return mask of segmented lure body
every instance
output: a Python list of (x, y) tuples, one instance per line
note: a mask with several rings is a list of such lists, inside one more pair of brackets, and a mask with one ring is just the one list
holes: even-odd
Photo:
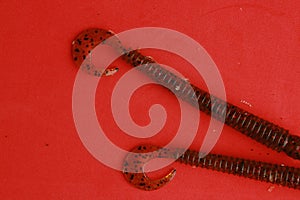
[(233, 157), (215, 154), (209, 154), (203, 158), (199, 157), (199, 152), (188, 150), (183, 155), (178, 158), (178, 161), (189, 165), (194, 166), (210, 169), (240, 176), (261, 181), (280, 185), (285, 186), (296, 189), (300, 189), (300, 169), (292, 167), (269, 163)]
[[(151, 58), (143, 55), (136, 50), (134, 50), (124, 55), (125, 60), (135, 67), (141, 65), (143, 66), (139, 68), (151, 78), (169, 89), (177, 95), (194, 105), (198, 105), (200, 110), (212, 116), (217, 119), (221, 120), (225, 119), (224, 123), (235, 129), (270, 148), (279, 152), (283, 151), (289, 156), (295, 159), (300, 159), (300, 137), (298, 136), (289, 134), (289, 131), (270, 122), (252, 114), (232, 104), (226, 102), (214, 96), (213, 96), (172, 73), (163, 68), (159, 65)], [(191, 89), (187, 89), (189, 85), (191, 85)]]
[(157, 180), (152, 180), (144, 173), (143, 168), (146, 163), (152, 159), (157, 158), (172, 158), (179, 162), (189, 165), (218, 171), (243, 177), (285, 186), (296, 189), (300, 189), (300, 169), (292, 167), (250, 160), (215, 154), (209, 154), (205, 157), (201, 156), (201, 153), (191, 150), (173, 149), (162, 148), (152, 145), (147, 144), (143, 145), (139, 145), (131, 151), (137, 154), (129, 154), (124, 161), (124, 168), (123, 172), (127, 181), (137, 188), (145, 190), (154, 190), (162, 187), (172, 180), (175, 174), (176, 170), (172, 170), (169, 174), (162, 178)]

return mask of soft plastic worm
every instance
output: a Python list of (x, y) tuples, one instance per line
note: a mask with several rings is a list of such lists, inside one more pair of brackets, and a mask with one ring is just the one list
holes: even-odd
[(161, 148), (154, 145), (146, 144), (144, 145), (140, 145), (131, 150), (136, 154), (128, 154), (124, 162), (124, 167), (123, 172), (126, 180), (134, 186), (143, 190), (154, 190), (162, 187), (172, 180), (175, 175), (176, 171), (175, 169), (161, 179), (153, 180), (148, 177), (147, 176), (144, 171), (144, 165), (153, 158), (172, 158), (179, 162), (189, 165), (218, 171), (243, 177), (288, 187), (296, 189), (300, 189), (300, 169), (292, 167), (245, 159), (215, 154), (209, 154), (202, 158), (201, 153), (191, 150), (184, 151), (181, 149), (173, 149)]
[[(199, 105), (200, 110), (220, 120), (225, 119), (225, 124), (226, 124), (235, 129), (270, 148), (279, 152), (284, 152), (289, 156), (295, 159), (300, 159), (300, 137), (289, 133), (289, 131), (272, 123), (218, 98), (213, 96), (163, 68), (152, 59), (151, 57), (142, 55), (139, 51), (128, 49), (122, 46), (121, 42), (114, 36), (113, 32), (101, 29), (89, 29), (79, 35), (84, 39), (75, 39), (73, 43), (73, 58), (75, 62), (82, 62), (85, 58), (87, 52), (80, 52), (80, 47), (85, 40), (84, 46), (88, 46), (90, 52), (96, 44), (103, 43), (113, 46), (118, 52), (123, 54), (123, 58), (134, 67), (142, 65), (139, 69), (142, 71), (155, 81), (163, 85), (185, 100), (194, 105)], [(108, 43), (104, 40), (112, 36), (113, 40)], [(187, 85), (191, 85), (193, 89), (188, 89)], [(95, 37), (97, 41), (95, 44)]]
[(146, 73), (149, 77), (168, 88), (183, 99), (193, 104), (198, 104), (200, 110), (212, 116), (217, 119), (226, 119), (224, 123), (257, 141), (279, 152), (283, 151), (289, 156), (295, 159), (300, 159), (300, 137), (298, 136), (289, 134), (289, 131), (270, 122), (252, 114), (240, 108), (215, 97), (191, 84), (194, 91), (188, 90), (186, 88), (190, 83), (184, 80), (163, 68), (154, 62), (154, 60), (142, 54), (135, 50), (128, 53), (123, 56), (133, 67), (143, 64), (142, 71)]

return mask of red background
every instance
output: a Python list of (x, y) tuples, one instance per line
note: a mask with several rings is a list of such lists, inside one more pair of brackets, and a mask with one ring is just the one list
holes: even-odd
[[(172, 3), (168, 1), (83, 1), (78, 0), (66, 1), (23, 1), (12, 0), (0, 2), (0, 45), (1, 66), (0, 81), (1, 92), (0, 127), (0, 199), (129, 199), (133, 198), (146, 199), (157, 199), (163, 197), (169, 199), (258, 199), (299, 199), (300, 191), (279, 186), (260, 182), (203, 169), (192, 169), (185, 165), (174, 163), (172, 166), (178, 169), (175, 179), (165, 187), (157, 191), (147, 192), (136, 189), (127, 183), (120, 172), (107, 167), (92, 157), (81, 143), (75, 128), (72, 115), (72, 90), (77, 70), (74, 65), (70, 56), (71, 42), (78, 33), (87, 28), (98, 27), (112, 30), (116, 33), (137, 27), (154, 26), (169, 28), (185, 33), (200, 43), (212, 57), (219, 69), (225, 84), (228, 100), (233, 103), (290, 130), (294, 134), (299, 135), (300, 108), (299, 99), (300, 95), (299, 44), (300, 26), (299, 21), (299, 1), (197, 1)], [(277, 153), (227, 127), (225, 127), (213, 152), (240, 157), (290, 165), (300, 167), (300, 162), (291, 159), (282, 153)], [(133, 96), (131, 111), (134, 119), (139, 124), (148, 124), (147, 108), (154, 103), (162, 103), (173, 116), (170, 121), (178, 119), (178, 104), (173, 97), (157, 86), (150, 85), (143, 88)], [(130, 138), (115, 126), (107, 107), (96, 103), (97, 112), (108, 116), (99, 120), (105, 122), (106, 129), (112, 131), (108, 135), (112, 141), (129, 150), (141, 140)], [(159, 62), (173, 66), (197, 85), (197, 76), (189, 73), (183, 61), (175, 61), (171, 55), (163, 56), (158, 52), (153, 52), (153, 57)], [(108, 88), (118, 80), (130, 67), (122, 61), (116, 61), (121, 72), (107, 79)], [(201, 128), (198, 138), (205, 131), (209, 118), (201, 114)], [(160, 133), (153, 141), (168, 142), (167, 134)], [(97, 91), (97, 100), (108, 102), (109, 96)], [(174, 130), (169, 120), (163, 131)], [(201, 143), (195, 140), (191, 148), (199, 149)], [(241, 103), (241, 99), (251, 103), (252, 107)]]

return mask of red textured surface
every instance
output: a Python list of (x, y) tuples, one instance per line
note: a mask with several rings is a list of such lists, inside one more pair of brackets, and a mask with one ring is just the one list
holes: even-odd
[[(275, 185), (272, 191), (268, 191), (273, 185), (202, 169), (192, 169), (186, 165), (173, 164), (178, 169), (174, 180), (164, 188), (153, 192), (140, 191), (128, 185), (121, 173), (105, 166), (93, 158), (83, 146), (77, 134), (72, 117), (72, 89), (77, 70), (70, 56), (71, 42), (78, 33), (87, 28), (96, 27), (110, 29), (117, 33), (132, 28), (147, 26), (155, 26), (169, 28), (185, 33), (199, 42), (210, 54), (221, 72), (229, 101), (288, 129), (294, 134), (299, 135), (300, 107), (299, 99), (300, 95), (299, 46), (300, 24), (299, 1), (207, 1), (183, 3), (171, 3), (167, 1), (130, 2), (122, 1), (57, 1), (22, 1), (11, 0), (0, 2), (0, 13), (1, 25), (0, 34), (0, 57), (2, 69), (0, 76), (1, 97), (0, 122), (0, 199), (86, 199), (158, 199), (163, 197), (170, 199), (192, 199), (196, 198), (209, 199), (299, 199), (300, 191), (282, 187)], [(291, 165), (300, 167), (300, 162), (292, 160), (282, 153), (276, 153), (225, 126), (221, 137), (213, 151), (217, 153)], [(176, 113), (177, 103), (170, 94), (160, 101), (160, 97), (165, 91), (156, 86), (145, 86), (144, 91), (137, 92), (133, 98), (132, 116), (140, 124), (148, 124), (147, 109), (141, 106), (159, 102)], [(108, 136), (116, 143), (125, 148), (138, 144), (139, 139), (131, 139), (116, 127), (108, 113), (107, 118), (101, 119), (112, 133)], [(197, 75), (190, 75), (184, 65), (174, 61), (172, 57), (164, 57), (157, 53), (153, 56), (156, 60), (174, 67), (190, 78), (192, 83), (196, 82)], [(114, 83), (130, 67), (118, 61), (118, 65), (124, 65), (120, 72), (109, 80), (107, 84)], [(106, 113), (110, 110), (96, 103), (97, 113)], [(209, 117), (202, 117), (203, 128), (207, 124)], [(201, 145), (195, 140), (191, 148), (197, 149)], [(164, 135), (157, 138), (164, 142), (170, 139)], [(242, 104), (241, 99), (251, 103), (252, 107)], [(109, 99), (97, 93), (97, 99)], [(172, 128), (172, 123), (167, 123), (165, 130)], [(179, 120), (176, 116), (171, 120)], [(200, 130), (199, 135), (206, 131)]]

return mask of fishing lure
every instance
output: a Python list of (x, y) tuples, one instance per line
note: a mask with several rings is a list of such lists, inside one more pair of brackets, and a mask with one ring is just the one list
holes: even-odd
[(250, 160), (215, 154), (209, 154), (204, 157), (198, 152), (191, 150), (186, 150), (174, 148), (174, 149), (163, 148), (153, 145), (145, 144), (136, 147), (131, 151), (136, 154), (128, 154), (124, 162), (123, 173), (127, 181), (134, 186), (140, 189), (149, 191), (158, 189), (164, 186), (172, 180), (176, 173), (175, 169), (161, 179), (153, 180), (148, 177), (144, 171), (144, 165), (151, 160), (155, 158), (170, 158), (182, 163), (192, 166), (204, 168), (218, 171), (243, 177), (285, 186), (296, 189), (300, 189), (300, 168), (297, 168), (275, 164)]
[[(96, 45), (103, 43), (110, 45), (117, 51), (123, 54), (122, 57), (134, 67), (141, 65), (141, 67), (137, 68), (143, 72), (155, 81), (166, 87), (174, 93), (193, 105), (197, 105), (201, 111), (221, 121), (225, 118), (225, 124), (235, 129), (262, 144), (278, 152), (284, 152), (292, 158), (300, 160), (300, 136), (290, 134), (289, 131), (242, 109), (234, 105), (224, 101), (212, 95), (170, 72), (159, 65), (155, 61), (152, 57), (142, 55), (138, 50), (131, 50), (123, 47), (120, 41), (114, 35), (112, 31), (94, 28), (86, 30), (79, 34), (73, 42), (72, 49), (73, 58), (76, 65), (79, 66)], [(110, 37), (114, 37), (111, 43), (105, 43), (105, 39)], [(94, 70), (94, 74), (100, 75), (101, 73)]]
[[(99, 44), (106, 44), (112, 46), (117, 52), (121, 53), (124, 60), (135, 67), (142, 65), (138, 69), (143, 72), (155, 81), (161, 84), (186, 101), (194, 105), (198, 106), (200, 110), (221, 121), (224, 119), (225, 124), (237, 130), (245, 135), (270, 148), (279, 152), (283, 152), (292, 158), (300, 160), (300, 136), (289, 134), (289, 131), (238, 107), (214, 96), (201, 89), (161, 67), (152, 57), (142, 55), (138, 50), (133, 50), (123, 47), (121, 43), (114, 35), (112, 31), (94, 28), (90, 29), (84, 31), (76, 37), (72, 44), (72, 55), (76, 66), (84, 65), (84, 67), (88, 72), (92, 70), (92, 73), (97, 76), (104, 76), (107, 72), (98, 71), (91, 67), (87, 57), (91, 54), (94, 47)], [(195, 151), (190, 150), (184, 151), (180, 149), (168, 149), (150, 145), (141, 145), (132, 150), (138, 154), (133, 157), (129, 154), (125, 160), (123, 173), (126, 179), (135, 186), (141, 189), (148, 190), (158, 189), (166, 184), (174, 177), (176, 170), (173, 170), (167, 175), (161, 179), (156, 180), (152, 180), (147, 177), (143, 170), (143, 165), (148, 161), (154, 158), (172, 158), (180, 162), (194, 166), (201, 167), (241, 176), (257, 180), (278, 184), (296, 189), (300, 189), (300, 169), (292, 167), (284, 166), (257, 161), (249, 160), (214, 154), (209, 154), (202, 158), (200, 153)], [(113, 40), (108, 43), (104, 40), (113, 36)], [(114, 74), (116, 69), (111, 69)]]

